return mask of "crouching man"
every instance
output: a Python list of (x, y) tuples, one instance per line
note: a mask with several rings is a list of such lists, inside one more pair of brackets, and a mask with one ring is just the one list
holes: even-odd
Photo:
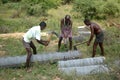
[(85, 19), (84, 21), (85, 25), (87, 25), (89, 28), (90, 26), (91, 34), (89, 41), (88, 40), (87, 44), (89, 47), (90, 43), (92, 40), (95, 34), (96, 36), (93, 46), (93, 52), (92, 57), (95, 57), (96, 53), (96, 49), (98, 44), (101, 50), (101, 55), (104, 56), (104, 46), (103, 48), (104, 35), (102, 30), (98, 24), (90, 21), (89, 19)]
[(39, 26), (34, 26), (27, 31), (23, 36), (23, 37), (22, 41), (25, 48), (27, 52), (26, 66), (28, 68), (30, 65), (30, 59), (32, 55), (31, 47), (33, 51), (33, 54), (37, 54), (36, 48), (33, 42), (31, 41), (34, 39), (39, 43), (45, 46), (47, 46), (49, 43), (49, 41), (45, 41), (41, 39), (41, 30), (44, 30), (46, 28), (46, 24), (43, 20), (42, 22), (40, 22)]

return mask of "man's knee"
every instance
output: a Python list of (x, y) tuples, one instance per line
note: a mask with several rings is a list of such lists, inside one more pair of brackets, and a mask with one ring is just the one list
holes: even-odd
[(93, 52), (96, 52), (96, 49), (93, 48)]
[(32, 53), (28, 53), (27, 56), (27, 60), (31, 60), (30, 59), (32, 55)]
[(32, 53), (29, 53), (28, 56), (30, 59), (32, 55)]
[(34, 47), (32, 47), (33, 50), (37, 50), (36, 49), (35, 45)]
[(59, 40), (59, 42), (61, 42), (63, 38), (64, 37), (60, 37)]
[(69, 41), (72, 42), (72, 37), (71, 38), (70, 36)]

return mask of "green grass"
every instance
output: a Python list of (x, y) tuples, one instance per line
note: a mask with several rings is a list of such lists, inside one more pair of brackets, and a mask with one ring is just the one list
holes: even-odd
[[(0, 68), (0, 80), (58, 80), (56, 79), (65, 80), (119, 80), (117, 76), (117, 74), (120, 70), (119, 66), (114, 64), (114, 61), (120, 59), (120, 33), (119, 28), (117, 28), (114, 26), (110, 27), (106, 27), (105, 21), (98, 21), (103, 27), (101, 28), (105, 28), (106, 32), (105, 33), (105, 43), (104, 41), (105, 55), (106, 59), (105, 63), (109, 65), (110, 68), (112, 68), (111, 72), (108, 74), (98, 74), (82, 76), (75, 76), (77, 75), (68, 76), (64, 74), (59, 72), (57, 65), (57, 63), (55, 64), (47, 63), (43, 64), (35, 63), (31, 65), (32, 72), (28, 73), (27, 73), (25, 68)], [(5, 13), (3, 17), (3, 15), (4, 11), (0, 12), (0, 16), (2, 16), (0, 19), (0, 27), (3, 26), (4, 26), (7, 28), (8, 32), (26, 32), (26, 30), (35, 25), (38, 25), (41, 20), (43, 20), (44, 17), (40, 16), (41, 17), (29, 16), (28, 16), (24, 13), (23, 13), (24, 15), (18, 18), (10, 18), (9, 15), (11, 14), (6, 14), (13, 11), (5, 9)], [(7, 39), (0, 38), (0, 45), (3, 47), (0, 47), (0, 51), (5, 51), (5, 53), (4, 54), (0, 53), (0, 57), (11, 56), (15, 56), (26, 55), (26, 52), (23, 46), (21, 39), (11, 38), (5, 38)], [(53, 30), (57, 32), (58, 34), (60, 31), (60, 21), (65, 15), (66, 14), (71, 14), (71, 10), (72, 6), (68, 5), (64, 5), (66, 6), (62, 6), (57, 9), (52, 9), (48, 11), (49, 16), (44, 18), (47, 18), (46, 23), (47, 21), (47, 27), (45, 31), (49, 31)], [(54, 47), (52, 43), (47, 47), (43, 47), (45, 46), (38, 44), (35, 40), (34, 42), (37, 48), (38, 54), (51, 52), (55, 52), (57, 49), (57, 44), (55, 44)], [(90, 46), (88, 47), (87, 48), (86, 44), (83, 44), (78, 47), (78, 50), (83, 54), (83, 58), (91, 57), (92, 53), (92, 42)], [(72, 17), (73, 21), (73, 35), (76, 35), (77, 31), (77, 26), (83, 25), (82, 19), (79, 19)], [(100, 50), (98, 46), (96, 56), (100, 56)], [(63, 44), (60, 51), (64, 51), (65, 49)], [(56, 36), (55, 38), (54, 36), (52, 40), (57, 40)], [(3, 9), (0, 8), (2, 11)], [(116, 20), (118, 20), (117, 18)]]
[[(120, 69), (119, 66), (113, 64), (115, 60), (116, 60), (120, 59), (119, 48), (120, 46), (116, 41), (120, 39), (120, 38), (113, 36), (116, 37), (111, 40), (109, 40), (104, 44), (106, 56), (106, 64), (108, 64), (113, 70), (108, 74), (99, 74), (83, 76), (78, 76), (74, 75), (70, 76), (66, 76), (66, 75), (59, 72), (57, 68), (57, 64), (50, 64), (48, 63), (44, 64), (34, 63), (31, 68), (32, 70), (31, 74), (26, 72), (26, 69), (22, 68), (18, 69), (19, 68), (9, 68), (5, 69), (1, 68), (0, 71), (0, 80), (31, 80), (53, 80), (57, 77), (64, 80), (118, 80), (117, 76), (116, 76)], [(6, 51), (6, 54), (3, 56), (12, 56), (25, 55), (26, 53), (25, 49), (24, 49), (22, 44), (21, 39), (8, 38), (9, 39), (0, 39), (0, 44), (3, 45), (4, 45), (0, 50), (2, 50)], [(83, 53), (83, 58), (90, 57), (92, 54), (92, 42), (90, 47), (86, 47), (86, 44), (81, 45), (78, 49)], [(35, 44), (39, 53), (40, 54), (44, 52), (48, 53), (49, 52), (49, 48), (50, 47), (46, 48), (46, 52), (44, 49), (45, 47), (41, 45), (37, 44), (37, 43), (38, 42), (34, 41)], [(115, 35), (118, 33), (113, 34), (114, 30), (115, 32), (119, 31), (118, 32), (120, 31), (118, 30), (113, 27), (112, 30), (107, 32), (108, 33), (109, 33), (109, 36), (106, 37), (109, 39), (111, 39), (111, 37), (110, 35)], [(100, 51), (98, 46), (97, 52), (97, 56), (100, 56)], [(63, 45), (61, 49), (64, 50), (64, 49)], [(56, 47), (57, 45), (53, 47), (56, 49), (57, 49)], [(115, 42), (117, 43), (112, 43)]]
[[(32, 72), (29, 73), (25, 71), (27, 70), (23, 68), (17, 69), (13, 68), (15, 69), (10, 68), (12, 69), (8, 68), (9, 69), (0, 69), (0, 73), (1, 77), (0, 75), (0, 80), (15, 80), (13, 79), (18, 80), (52, 80), (56, 77), (54, 76), (59, 76), (60, 75), (57, 69), (57, 65), (55, 64), (52, 65), (47, 63), (48, 64), (37, 64), (39, 63), (33, 65), (35, 66), (31, 67), (32, 71)], [(48, 67), (49, 66), (51, 67)]]
[[(23, 46), (21, 42), (22, 42), (22, 40), (12, 39), (14, 38), (10, 38), (8, 39), (0, 39), (0, 44), (3, 45), (5, 45), (1, 48), (4, 52), (5, 50), (6, 55), (5, 53), (5, 56), (15, 56), (20, 55), (26, 52), (24, 51), (22, 46)], [(21, 46), (21, 47), (20, 48), (20, 46)]]

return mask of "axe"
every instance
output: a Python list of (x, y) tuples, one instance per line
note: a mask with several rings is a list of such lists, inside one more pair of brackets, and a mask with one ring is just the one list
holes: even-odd
[(74, 50), (77, 50), (77, 46), (88, 42), (87, 41), (80, 43), (76, 44), (73, 46)]

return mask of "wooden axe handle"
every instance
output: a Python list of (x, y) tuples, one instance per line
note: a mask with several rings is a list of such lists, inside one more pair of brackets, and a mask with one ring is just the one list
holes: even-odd
[(84, 42), (73, 45), (76, 46), (83, 44), (88, 42), (86, 41)]

